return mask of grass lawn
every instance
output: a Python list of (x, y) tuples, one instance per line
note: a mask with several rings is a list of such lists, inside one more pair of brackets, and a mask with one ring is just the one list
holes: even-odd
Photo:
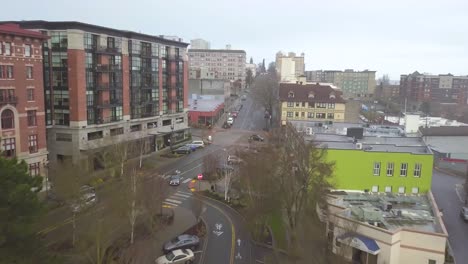
[(267, 221), (267, 223), (270, 227), (273, 233), (273, 236), (276, 243), (276, 247), (280, 248), (281, 249), (286, 249), (287, 245), (286, 239), (285, 228), (283, 220), (282, 221), (280, 212), (276, 211), (271, 214)]

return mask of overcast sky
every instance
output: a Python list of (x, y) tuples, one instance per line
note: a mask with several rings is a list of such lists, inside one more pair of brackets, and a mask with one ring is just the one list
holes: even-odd
[(416, 71), (434, 73), (448, 73), (468, 75), (468, 0), (385, 0), (290, 0), (286, 1), (268, 0), (174, 0), (170, 1), (150, 0), (82, 0), (78, 1), (58, 0), (23, 0), (19, 3), (15, 1), (2, 1), (0, 20), (73, 20), (110, 27), (158, 35), (176, 35), (188, 42), (194, 38), (202, 38), (210, 41), (213, 48), (222, 48), (227, 44), (231, 44), (233, 49), (244, 49), (258, 64), (264, 57), (267, 62), (274, 60), (275, 53), (280, 50), (306, 54), (306, 70), (327, 69), (343, 69), (352, 68), (360, 70), (368, 69), (377, 71), (377, 76), (387, 72), (393, 80), (398, 80), (400, 74)]

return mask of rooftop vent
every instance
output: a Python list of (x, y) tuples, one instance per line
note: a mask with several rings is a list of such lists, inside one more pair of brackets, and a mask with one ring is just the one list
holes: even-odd
[(355, 145), (356, 149), (362, 149), (363, 148), (362, 143), (356, 143), (356, 147)]

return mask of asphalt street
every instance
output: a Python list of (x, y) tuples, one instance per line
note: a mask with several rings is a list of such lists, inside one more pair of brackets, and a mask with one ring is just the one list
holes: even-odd
[(464, 203), (460, 199), (455, 190), (455, 185), (464, 183), (464, 179), (460, 177), (450, 175), (434, 170), (432, 181), (432, 191), (439, 208), (443, 213), (443, 219), (449, 235), (449, 239), (454, 255), (455, 260), (457, 264), (468, 263), (468, 223), (463, 221), (460, 216), (460, 210)]

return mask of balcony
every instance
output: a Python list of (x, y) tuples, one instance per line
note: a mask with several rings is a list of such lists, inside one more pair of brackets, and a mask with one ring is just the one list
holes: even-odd
[(140, 56), (145, 58), (149, 58), (153, 57), (151, 51), (152, 50), (143, 50), (142, 48), (140, 55)]
[(94, 68), (96, 72), (112, 72), (121, 70), (121, 66), (117, 64), (109, 64), (101, 65), (103, 64), (99, 64), (94, 67)]
[(147, 83), (142, 83), (141, 88), (141, 89), (146, 90), (148, 90), (157, 89), (156, 85), (157, 86), (154, 82), (149, 82)]
[(96, 46), (95, 49), (96, 53), (103, 54), (107, 54), (111, 55), (116, 54), (122, 53), (121, 52), (120, 48), (114, 47), (100, 46)]
[(0, 96), (0, 106), (2, 106), (8, 104), (16, 105), (18, 102), (18, 97), (16, 96)]
[(97, 85), (96, 88), (97, 91), (106, 91), (113, 90), (122, 89), (122, 83), (120, 82), (113, 82), (109, 83), (105, 83)]
[(104, 124), (116, 122), (122, 121), (124, 119), (120, 116), (108, 116), (110, 117), (97, 118), (95, 122), (95, 124)]
[(122, 104), (122, 99), (113, 99), (111, 100), (102, 100), (98, 101), (97, 108), (109, 108), (119, 106), (123, 105)]

